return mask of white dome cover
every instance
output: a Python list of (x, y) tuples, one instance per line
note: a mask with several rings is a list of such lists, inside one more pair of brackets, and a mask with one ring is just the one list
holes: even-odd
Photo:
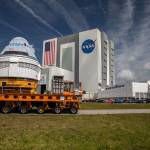
[(24, 38), (20, 37), (17, 37), (13, 38), (10, 42), (10, 44), (17, 43), (23, 44), (26, 43), (29, 47), (29, 45), (28, 41)]
[(35, 54), (35, 50), (32, 45), (29, 45), (28, 41), (25, 39), (21, 37), (17, 37), (13, 38), (10, 42), (9, 45), (6, 46), (1, 53), (2, 55), (6, 53), (4, 52), (10, 52), (8, 51), (12, 52), (10, 51), (22, 52), (28, 54), (28, 56), (30, 56), (36, 58)]
[(36, 60), (35, 52), (34, 48), (30, 45), (29, 44), (27, 40), (21, 37), (15, 37), (10, 41), (9, 45), (6, 46), (0, 55), (0, 78), (3, 77), (8, 78), (13, 77), (37, 80), (40, 80), (41, 68), (41, 67), (37, 59)]

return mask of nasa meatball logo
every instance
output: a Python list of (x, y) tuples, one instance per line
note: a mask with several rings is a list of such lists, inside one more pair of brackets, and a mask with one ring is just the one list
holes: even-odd
[(85, 53), (91, 53), (95, 48), (95, 43), (96, 39), (95, 41), (90, 39), (88, 39), (84, 41), (82, 45), (82, 51)]

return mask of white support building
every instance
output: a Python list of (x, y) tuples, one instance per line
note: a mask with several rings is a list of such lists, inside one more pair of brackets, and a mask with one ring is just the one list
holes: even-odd
[(131, 82), (133, 83), (130, 83), (123, 85), (107, 88), (105, 90), (101, 91), (98, 92), (98, 98), (129, 98), (142, 99), (146, 99), (148, 98), (149, 88), (150, 85), (149, 82), (141, 83), (135, 82)]
[(52, 82), (51, 82), (53, 78), (53, 76), (64, 76), (64, 80), (67, 81), (74, 81), (74, 73), (70, 71), (62, 69), (63, 68), (59, 68), (55, 66), (44, 66), (46, 67), (42, 67), (41, 78), (40, 82), (39, 83), (40, 87), (39, 91), (43, 93), (45, 90), (50, 91), (51, 91)]

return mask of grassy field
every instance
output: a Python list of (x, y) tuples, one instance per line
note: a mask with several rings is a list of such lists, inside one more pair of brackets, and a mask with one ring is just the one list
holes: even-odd
[(70, 115), (62, 116), (50, 115), (52, 116), (44, 115), (10, 115), (0, 115), (0, 150), (59, 150), (120, 150), (150, 150), (150, 114), (141, 114), (135, 115), (129, 114), (131, 115), (106, 115), (86, 116), (82, 116)]
[(80, 109), (150, 109), (150, 104), (128, 104), (130, 103), (124, 104), (115, 104), (101, 103), (83, 103), (80, 105)]

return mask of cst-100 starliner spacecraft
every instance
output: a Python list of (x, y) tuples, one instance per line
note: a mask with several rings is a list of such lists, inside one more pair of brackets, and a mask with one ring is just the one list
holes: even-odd
[(2, 51), (0, 54), (0, 87), (2, 91), (3, 92), (7, 91), (7, 94), (10, 90), (12, 94), (12, 88), (14, 92), (20, 92), (18, 91), (26, 92), (30, 92), (28, 93), (34, 92), (37, 87), (38, 81), (40, 78), (41, 67), (35, 55), (35, 50), (32, 45), (29, 44), (27, 40), (21, 37), (14, 37), (10, 42)]

